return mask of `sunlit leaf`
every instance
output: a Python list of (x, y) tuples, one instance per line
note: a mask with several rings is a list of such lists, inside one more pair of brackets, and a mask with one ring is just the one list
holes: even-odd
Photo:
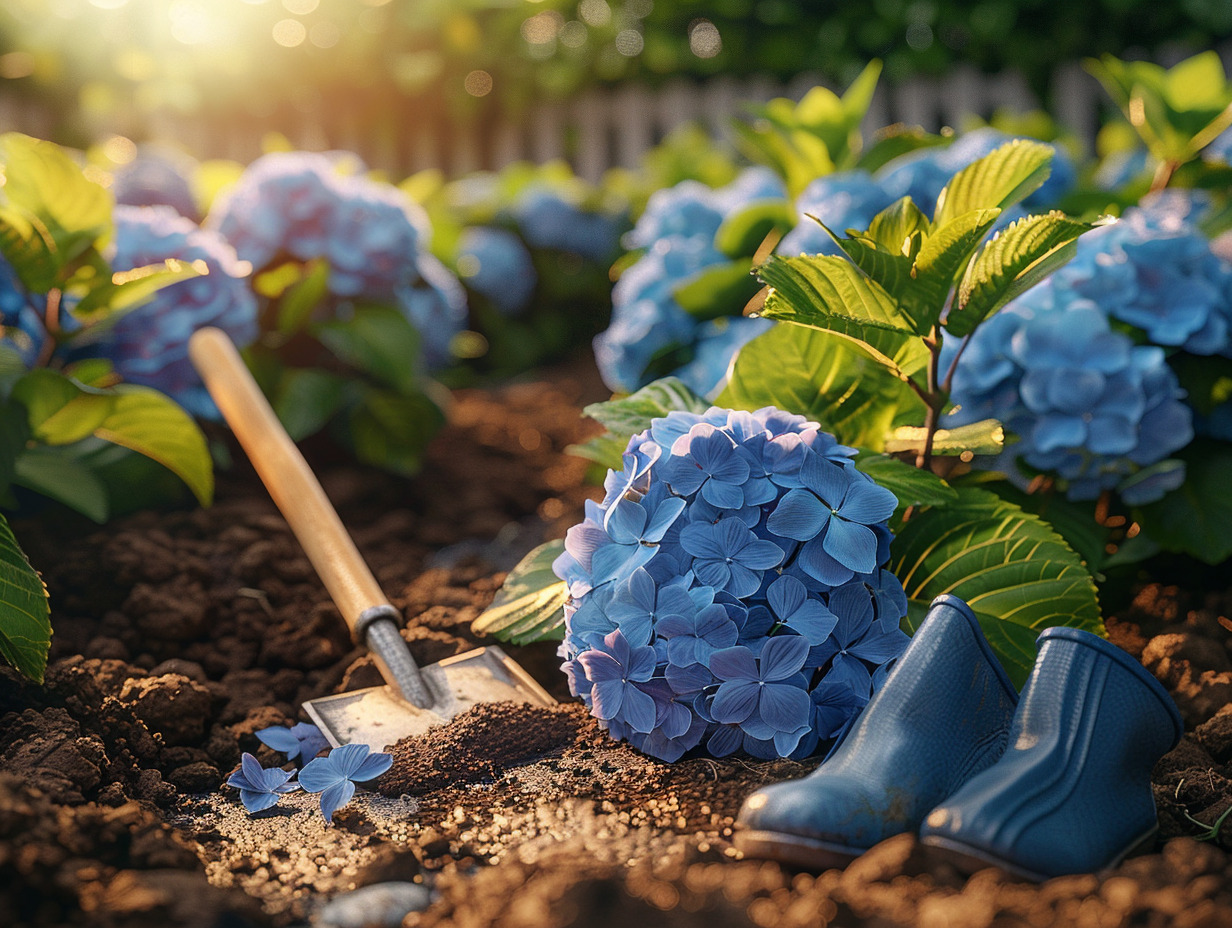
[(956, 173), (939, 196), (933, 224), (939, 226), (961, 215), (977, 210), (997, 208), (1004, 210), (1016, 204), (1040, 187), (1048, 177), (1054, 152), (1050, 145), (1026, 139), (1014, 139)]
[(0, 655), (27, 678), (42, 684), (51, 638), (50, 613), (46, 588), (19, 546), (6, 520), (0, 514)]
[(530, 552), (508, 575), (490, 606), (472, 624), (474, 634), (489, 635), (518, 645), (543, 640), (558, 640), (564, 635), (564, 605), (568, 598), (567, 585), (552, 572), (552, 563), (564, 550), (564, 541), (557, 540), (541, 545)]

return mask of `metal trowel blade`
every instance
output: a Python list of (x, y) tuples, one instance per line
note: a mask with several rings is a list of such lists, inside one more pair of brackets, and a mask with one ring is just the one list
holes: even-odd
[(420, 735), (479, 703), (509, 701), (547, 705), (553, 705), (557, 702), (521, 667), (495, 645), (470, 651), (421, 668), (423, 679), (436, 698), (431, 708), (420, 708), (408, 702), (388, 686), (373, 687), (309, 701), (304, 704), (305, 711), (334, 747), (349, 743), (364, 743), (375, 751), (383, 750), (405, 737)]

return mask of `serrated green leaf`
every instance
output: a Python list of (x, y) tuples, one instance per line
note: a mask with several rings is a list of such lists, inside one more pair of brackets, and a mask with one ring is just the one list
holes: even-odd
[(552, 570), (552, 563), (564, 550), (564, 541), (557, 540), (541, 545), (530, 552), (508, 575), (489, 608), (473, 622), (472, 632), (482, 635), (492, 635), (498, 639), (520, 645), (543, 640), (558, 640), (563, 637), (564, 619), (564, 605), (569, 596), (566, 585)]
[(753, 255), (766, 236), (773, 230), (788, 231), (796, 224), (794, 208), (784, 200), (773, 200), (756, 202), (727, 216), (716, 232), (714, 242), (716, 249), (731, 258), (747, 257)]
[(973, 210), (934, 226), (924, 240), (916, 256), (912, 272), (915, 284), (910, 296), (918, 318), (932, 326), (936, 324), (949, 301), (951, 292), (980, 243), (1002, 213), (1000, 209)]
[(1028, 196), (1042, 185), (1049, 174), (1054, 149), (1046, 143), (1016, 138), (957, 172), (939, 196), (933, 223), (938, 226), (968, 212), (993, 208), (1006, 209)]
[[(937, 429), (933, 436), (932, 453), (936, 455), (957, 456), (969, 453), (983, 455), (1000, 453), (1004, 446), (1005, 437), (1003, 425), (993, 418), (950, 429)], [(896, 429), (885, 441), (885, 449), (888, 453), (921, 452), (927, 436), (927, 430), (921, 427), (904, 426)]]
[(78, 165), (58, 145), (13, 132), (0, 135), (0, 164), (4, 168), (5, 180), (0, 196), (5, 205), (30, 217), (37, 217), (50, 239), (58, 266), (62, 268), (79, 256), (109, 231), (111, 223), (112, 197), (102, 186), (87, 179)]
[[(1100, 634), (1104, 633), (1095, 586), (1077, 554), (1041, 519), (983, 489), (961, 486), (957, 501), (920, 510), (898, 531), (891, 548), (890, 569), (903, 584), (909, 599), (924, 605), (943, 593), (953, 593), (963, 599), (989, 623), (1011, 623), (1036, 633), (1054, 625), (1074, 626)], [(1009, 642), (1025, 640), (1025, 632), (1007, 627), (990, 640), (1012, 679), (1021, 686), (1031, 666), (1009, 647)]]
[(914, 259), (923, 235), (929, 232), (931, 225), (928, 219), (909, 197), (903, 197), (876, 215), (870, 223), (867, 235), (888, 252)]
[(720, 317), (737, 315), (747, 302), (758, 290), (760, 286), (757, 280), (751, 273), (751, 260), (745, 259), (705, 268), (673, 291), (673, 297), (679, 306), (699, 321), (705, 321)]
[(597, 421), (610, 431), (618, 435), (631, 436), (649, 427), (652, 419), (662, 417), (675, 410), (697, 413), (704, 413), (711, 405), (706, 399), (695, 393), (676, 377), (666, 377), (647, 385), (627, 397), (589, 405), (583, 409), (583, 414)]
[(416, 392), (420, 378), (418, 367), (420, 337), (413, 325), (396, 309), (387, 306), (365, 305), (357, 308), (349, 319), (332, 320), (311, 326), (312, 334), (342, 361), (399, 391), (409, 394)]
[(960, 337), (970, 333), (985, 318), (1044, 279), (1070, 260), (1076, 252), (1076, 241), (1080, 235), (1094, 228), (1096, 224), (1072, 219), (1059, 212), (1021, 218), (993, 237), (968, 266), (959, 287), (956, 300), (946, 319), (946, 328), (950, 333)]
[(149, 388), (126, 384), (113, 388), (114, 405), (110, 413), (93, 432), (96, 437), (139, 453), (159, 463), (182, 479), (202, 505), (209, 505), (213, 495), (214, 483), (212, 463), (205, 437), (191, 416), (167, 396)]
[(32, 293), (43, 294), (55, 287), (63, 264), (58, 255), (54, 241), (44, 223), (37, 217), (11, 206), (0, 206), (0, 251), (14, 270), (23, 286)]
[(826, 255), (785, 258), (774, 256), (756, 270), (760, 279), (772, 289), (760, 314), (766, 317), (826, 329), (831, 328), (830, 319), (845, 320), (858, 326), (879, 328), (908, 335), (916, 335), (914, 325), (885, 289), (844, 258)]
[(0, 655), (28, 679), (41, 684), (46, 666), (51, 636), (50, 612), (46, 587), (25, 556), (4, 517), (0, 514)]
[(302, 270), (302, 277), (285, 289), (279, 300), (276, 325), (279, 332), (285, 334), (296, 333), (306, 325), (313, 312), (327, 295), (330, 270), (328, 262), (323, 259), (317, 259), (307, 263)]
[(900, 508), (911, 506), (945, 505), (957, 499), (957, 492), (946, 481), (929, 471), (915, 467), (887, 454), (870, 454), (862, 452), (855, 460), (856, 468), (870, 477), (877, 483), (895, 494)]
[(162, 290), (180, 282), (209, 274), (205, 261), (187, 262), (170, 258), (161, 263), (113, 273), (109, 281), (96, 283), (72, 310), (73, 316), (84, 323), (98, 324), (103, 319), (114, 320), (145, 303)]
[(1165, 550), (1187, 554), (1209, 564), (1219, 563), (1232, 555), (1232, 532), (1227, 531), (1232, 519), (1232, 451), (1226, 443), (1200, 440), (1192, 443), (1176, 455), (1186, 463), (1186, 482), (1157, 501), (1137, 508), (1134, 512), (1143, 532)]
[(816, 329), (778, 325), (748, 342), (736, 356), (726, 388), (716, 402), (721, 406), (750, 410), (772, 405), (817, 421), (843, 443), (879, 450), (900, 409), (911, 406), (923, 408), (915, 394), (901, 381), (881, 375), (874, 362), (847, 339)]
[(90, 468), (76, 458), (60, 451), (35, 446), (17, 458), (14, 482), (64, 504), (100, 524), (109, 519), (110, 507), (106, 487)]

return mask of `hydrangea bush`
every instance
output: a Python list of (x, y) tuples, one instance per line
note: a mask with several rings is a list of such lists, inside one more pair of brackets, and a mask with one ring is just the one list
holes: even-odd
[(741, 749), (756, 757), (803, 756), (840, 734), (871, 695), (908, 640), (899, 627), (907, 602), (900, 582), (885, 569), (891, 536), (886, 523), (896, 508), (896, 497), (853, 466), (854, 452), (804, 418), (771, 408), (746, 413), (713, 407), (702, 414), (673, 411), (630, 440), (620, 471), (609, 471), (602, 503), (588, 502), (585, 522), (571, 528), (553, 570), (569, 585), (562, 656), (571, 689), (611, 733), (654, 756), (670, 761), (697, 747), (719, 757)]

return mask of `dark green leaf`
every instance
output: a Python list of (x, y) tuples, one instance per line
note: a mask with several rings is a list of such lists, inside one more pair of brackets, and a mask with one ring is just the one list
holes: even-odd
[(54, 241), (44, 223), (36, 216), (10, 206), (0, 208), (0, 251), (13, 268), (24, 287), (32, 293), (43, 294), (55, 287), (63, 266)]
[(50, 614), (46, 588), (20, 548), (6, 520), (0, 514), (0, 655), (27, 678), (42, 684), (51, 638)]
[(69, 444), (90, 436), (114, 409), (115, 398), (112, 394), (82, 385), (59, 373), (46, 369), (35, 369), (26, 374), (15, 383), (11, 396), (26, 408), (32, 437), (41, 442), (54, 445)]
[(796, 215), (791, 205), (785, 201), (774, 200), (770, 201), (759, 201), (726, 217), (715, 234), (714, 244), (719, 251), (731, 258), (751, 257), (769, 233), (774, 230), (789, 231), (796, 223)]
[(277, 330), (284, 334), (291, 334), (300, 330), (306, 325), (313, 312), (327, 295), (330, 269), (327, 261), (322, 258), (309, 262), (304, 266), (301, 278), (287, 288), (282, 294), (278, 305), (277, 322)]
[(1049, 175), (1053, 148), (1047, 144), (1025, 139), (1014, 139), (956, 173), (939, 197), (933, 223), (938, 226), (968, 212), (996, 208), (1004, 210), (1024, 199), (1041, 186)]
[(726, 389), (716, 402), (722, 406), (754, 410), (770, 405), (817, 420), (823, 428), (835, 434), (842, 443), (880, 450), (899, 410), (908, 405), (923, 408), (915, 394), (901, 381), (884, 375), (866, 353), (858, 350), (850, 340), (817, 329), (777, 325), (743, 346), (736, 357)]
[(942, 136), (928, 134), (918, 127), (904, 128), (901, 124), (878, 131), (873, 144), (861, 156), (855, 166), (859, 169), (871, 173), (875, 173), (895, 159), (921, 149), (939, 147), (949, 144), (950, 140)]
[(698, 395), (677, 378), (668, 377), (653, 382), (626, 397), (589, 405), (584, 408), (583, 414), (597, 421), (613, 433), (627, 437), (649, 428), (652, 419), (663, 417), (675, 410), (698, 413), (704, 412), (712, 404)]
[(212, 463), (204, 435), (191, 416), (168, 397), (153, 389), (132, 385), (122, 385), (114, 388), (114, 407), (93, 433), (96, 437), (139, 453), (158, 462), (182, 479), (202, 505), (208, 505), (212, 498), (214, 484)]
[(363, 393), (362, 401), (350, 412), (348, 438), (358, 458), (362, 461), (395, 473), (409, 476), (418, 472), (428, 442), (444, 423), (443, 413), (426, 393), (406, 393), (399, 391), (369, 389)]
[(279, 376), (271, 405), (292, 440), (298, 441), (320, 431), (341, 409), (346, 399), (348, 380), (330, 372), (312, 368), (305, 369), (285, 368)]
[(350, 319), (332, 320), (312, 327), (313, 334), (341, 360), (399, 391), (410, 394), (418, 390), (419, 376), (417, 369), (420, 340), (414, 326), (396, 309), (384, 306), (366, 305), (357, 308)]
[(957, 500), (957, 493), (946, 481), (929, 471), (915, 467), (887, 454), (875, 454), (861, 453), (856, 459), (856, 468), (871, 477), (878, 484), (894, 493), (898, 499), (899, 507), (936, 505), (941, 506)]
[(968, 266), (960, 285), (955, 303), (946, 319), (946, 330), (957, 336), (967, 335), (984, 319), (1011, 300), (1037, 284), (1071, 259), (1076, 251), (1076, 240), (1083, 233), (1095, 228), (1096, 224), (1070, 219), (1059, 212), (1027, 217), (1013, 223), (994, 237)]
[(0, 403), (0, 498), (6, 493), (14, 477), (17, 458), (25, 449), (30, 433), (25, 408), (12, 399), (2, 399)]
[(1040, 518), (1050, 525), (1083, 560), (1093, 573), (1106, 567), (1105, 547), (1109, 540), (1108, 530), (1095, 519), (1095, 503), (1088, 501), (1072, 501), (1054, 489), (1047, 492), (1025, 494), (1006, 479), (991, 479), (994, 475), (986, 472), (988, 479), (981, 481), (979, 485)]
[(678, 305), (700, 321), (726, 316), (738, 315), (747, 302), (758, 290), (760, 285), (751, 273), (751, 262), (748, 258), (704, 269), (673, 291), (673, 296)]
[[(1055, 531), (1039, 518), (983, 489), (961, 486), (958, 501), (921, 510), (899, 530), (891, 548), (890, 570), (901, 580), (909, 598), (923, 605), (945, 592), (964, 598), (989, 623), (1011, 623), (1037, 633), (1048, 627), (1065, 624), (1102, 634), (1103, 628), (1094, 582), (1078, 556)], [(1025, 641), (1025, 632), (1007, 627), (991, 642), (1013, 680), (1021, 686), (1031, 666), (1010, 643)]]
[(1178, 456), (1185, 461), (1187, 470), (1185, 484), (1156, 501), (1134, 511), (1144, 533), (1166, 550), (1184, 553), (1210, 564), (1217, 564), (1232, 555), (1232, 533), (1228, 528), (1232, 523), (1232, 451), (1226, 443), (1200, 440), (1190, 444)]
[(530, 552), (508, 575), (490, 607), (473, 622), (472, 631), (480, 635), (492, 635), (498, 639), (519, 645), (542, 640), (558, 640), (563, 637), (565, 603), (568, 599), (567, 585), (552, 572), (552, 562), (564, 551), (564, 542), (558, 540), (541, 545)]
[(14, 482), (60, 502), (98, 523), (104, 523), (111, 514), (106, 487), (87, 465), (65, 452), (35, 446), (17, 459)]

